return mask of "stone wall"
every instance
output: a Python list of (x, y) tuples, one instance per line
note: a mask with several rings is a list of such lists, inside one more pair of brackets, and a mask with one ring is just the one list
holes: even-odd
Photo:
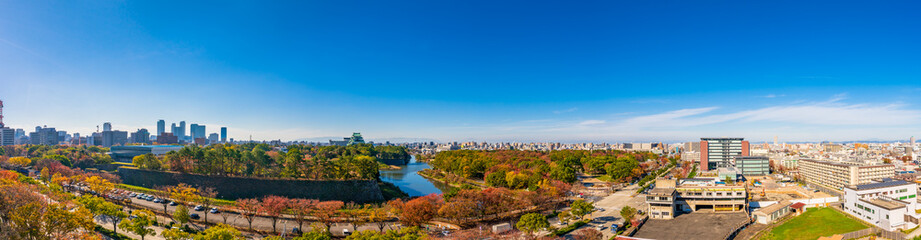
[(117, 172), (124, 184), (133, 185), (149, 188), (154, 188), (158, 186), (170, 186), (182, 183), (194, 186), (213, 187), (218, 193), (218, 198), (227, 199), (250, 198), (259, 198), (269, 195), (275, 195), (293, 198), (304, 198), (324, 200), (338, 200), (346, 202), (355, 202), (359, 203), (384, 201), (383, 196), (376, 180), (313, 180), (277, 179), (219, 176), (145, 170), (127, 167), (120, 167)]

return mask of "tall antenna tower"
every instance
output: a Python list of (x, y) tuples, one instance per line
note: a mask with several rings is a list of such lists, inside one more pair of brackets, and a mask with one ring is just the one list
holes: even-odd
[(3, 128), (5, 126), (2, 120), (3, 120), (3, 112), (2, 114), (3, 103), (1, 99), (0, 101), (0, 128)]

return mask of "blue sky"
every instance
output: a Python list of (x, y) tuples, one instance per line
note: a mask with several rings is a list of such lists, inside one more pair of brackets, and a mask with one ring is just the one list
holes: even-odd
[(762, 142), (776, 136), (785, 141), (902, 139), (921, 134), (921, 18), (916, 11), (921, 4), (910, 1), (891, 1), (884, 4), (856, 1), (776, 1), (760, 3), (729, 1), (584, 1), (577, 4), (555, 1), (329, 1), (255, 2), (216, 1), (189, 3), (185, 1), (0, 1), (0, 90), (7, 125), (29, 129), (39, 124), (86, 134), (108, 120), (117, 129), (155, 128), (156, 119), (206, 124), (210, 133), (225, 125), (235, 139), (292, 139), (347, 135), (358, 130), (368, 138), (423, 138), (444, 141), (684, 141), (706, 136), (739, 136)]

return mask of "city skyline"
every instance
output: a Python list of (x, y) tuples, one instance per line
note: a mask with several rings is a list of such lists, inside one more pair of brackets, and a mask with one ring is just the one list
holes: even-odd
[(726, 3), (713, 5), (592, 2), (581, 5), (523, 2), (468, 4), (439, 2), (347, 4), (295, 3), (269, 6), (245, 3), (209, 4), (88, 3), (0, 2), (0, 81), (6, 126), (27, 129), (43, 125), (86, 135), (105, 122), (120, 130), (157, 129), (156, 120), (183, 121), (209, 126), (208, 134), (227, 125), (230, 139), (287, 140), (341, 136), (360, 131), (370, 139), (403, 138), (448, 141), (589, 142), (678, 142), (718, 136), (743, 137), (754, 142), (771, 142), (775, 135), (783, 142), (873, 140), (898, 140), (921, 134), (921, 67), (920, 22), (912, 11), (919, 3), (899, 2), (883, 6), (860, 3)]

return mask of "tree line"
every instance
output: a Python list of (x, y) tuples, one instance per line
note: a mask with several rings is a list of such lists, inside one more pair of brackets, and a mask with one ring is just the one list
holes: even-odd
[(549, 152), (537, 151), (501, 150), (493, 151), (456, 150), (438, 153), (430, 163), (434, 169), (459, 176), (463, 178), (482, 180), (489, 186), (516, 189), (528, 189), (533, 190), (538, 188), (542, 180), (551, 179), (568, 183), (574, 183), (577, 179), (577, 174), (581, 172), (587, 174), (608, 175), (613, 181), (624, 182), (631, 182), (638, 179), (649, 172), (667, 164), (669, 158), (648, 152), (629, 152), (613, 150), (609, 151), (565, 150)]
[(178, 172), (217, 175), (256, 177), (275, 177), (324, 180), (329, 179), (377, 179), (379, 175), (379, 164), (377, 159), (410, 158), (406, 148), (399, 146), (374, 146), (370, 144), (357, 144), (349, 146), (329, 146), (295, 145), (288, 146), (284, 149), (274, 148), (267, 144), (241, 144), (243, 145), (217, 144), (204, 147), (196, 145), (187, 146), (178, 151), (172, 151), (160, 157), (149, 154), (137, 156), (131, 162), (140, 169), (177, 171)]

